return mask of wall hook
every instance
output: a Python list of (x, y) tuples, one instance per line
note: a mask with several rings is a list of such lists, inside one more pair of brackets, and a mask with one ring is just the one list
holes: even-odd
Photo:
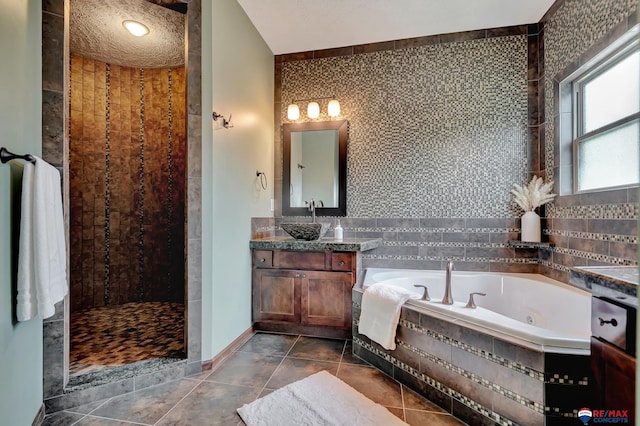
[(214, 111), (212, 114), (213, 121), (217, 121), (220, 117), (222, 120), (222, 126), (228, 129), (228, 128), (232, 128), (234, 127), (232, 123), (231, 122), (232, 114), (229, 115), (229, 119), (227, 120), (223, 115), (219, 114)]

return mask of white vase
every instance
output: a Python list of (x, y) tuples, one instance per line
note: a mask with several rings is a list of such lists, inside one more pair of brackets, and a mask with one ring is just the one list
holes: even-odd
[(541, 242), (541, 229), (540, 216), (533, 211), (528, 211), (521, 217), (521, 241), (526, 242)]

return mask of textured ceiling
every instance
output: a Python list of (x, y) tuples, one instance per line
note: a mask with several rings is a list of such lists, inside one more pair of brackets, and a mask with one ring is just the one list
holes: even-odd
[[(184, 49), (185, 15), (161, 6), (142, 0), (71, 0), (70, 39), (70, 52), (105, 62), (125, 66), (150, 68), (184, 66)], [(150, 33), (142, 37), (134, 37), (122, 25), (122, 20), (136, 20), (149, 27)]]
[(339, 0), (237, 0), (274, 54), (281, 54), (315, 50), (447, 33), (534, 23), (538, 22), (555, 0)]

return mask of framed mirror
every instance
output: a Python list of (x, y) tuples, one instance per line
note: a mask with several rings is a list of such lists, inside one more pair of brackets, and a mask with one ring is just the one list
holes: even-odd
[(302, 216), (309, 215), (308, 203), (312, 198), (316, 204), (316, 216), (346, 216), (346, 163), (348, 134), (347, 130), (348, 124), (346, 120), (334, 121), (283, 124), (283, 156), (282, 215), (287, 216)]

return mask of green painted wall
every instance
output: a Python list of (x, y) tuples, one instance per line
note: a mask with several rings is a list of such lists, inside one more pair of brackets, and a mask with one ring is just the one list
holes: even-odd
[[(211, 81), (206, 74), (207, 46), (203, 40), (203, 181), (203, 238), (203, 360), (211, 359), (251, 326), (251, 275), (249, 242), (251, 235), (250, 218), (256, 216), (271, 216), (270, 201), (273, 197), (273, 82), (274, 56), (237, 2), (226, 0), (213, 0), (211, 12)], [(233, 129), (222, 128), (218, 122), (208, 122), (208, 112), (213, 110), (227, 118), (232, 114)], [(256, 170), (264, 171), (268, 178), (268, 187), (263, 191), (256, 176)], [(206, 37), (206, 9), (203, 1), (203, 38)], [(207, 90), (213, 95), (211, 109), (207, 109), (206, 98)]]
[[(41, 145), (41, 0), (0, 0), (0, 54), (3, 63), (0, 67), (0, 144), (17, 153), (33, 153), (40, 156)], [(8, 425), (31, 425), (42, 403), (42, 320), (36, 319), (21, 323), (15, 323), (15, 292), (12, 283), (11, 265), (18, 253), (11, 251), (11, 175), (21, 176), (19, 169), (11, 173), (10, 165), (0, 165), (0, 403), (1, 423)]]

